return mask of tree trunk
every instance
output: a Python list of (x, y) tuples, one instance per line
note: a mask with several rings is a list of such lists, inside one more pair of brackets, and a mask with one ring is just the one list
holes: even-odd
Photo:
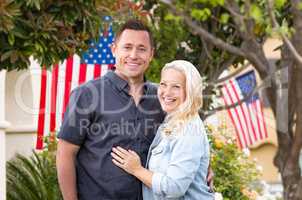
[(274, 161), (275, 164), (281, 174), (282, 182), (284, 190), (284, 200), (301, 200), (302, 196), (297, 196), (297, 191), (301, 176), (298, 162), (301, 145), (301, 137), (299, 129), (301, 129), (302, 122), (301, 121), (301, 105), (299, 105), (300, 98), (299, 97), (299, 93), (301, 93), (301, 75), (302, 74), (301, 69), (298, 69), (290, 53), (287, 48), (283, 48), (282, 53), (282, 61), (281, 65), (286, 67), (281, 70), (281, 77), (287, 76), (286, 74), (288, 69), (288, 82), (283, 82), (276, 91), (276, 103), (275, 114), (277, 126), (278, 149)]
[[(286, 46), (283, 46), (282, 51), (282, 56), (281, 65), (278, 67), (269, 65), (267, 58), (265, 56), (261, 46), (254, 41), (245, 41), (242, 47), (246, 52), (248, 59), (257, 69), (263, 81), (266, 81), (265, 89), (272, 109), (276, 119), (277, 128), (278, 148), (274, 161), (281, 174), (284, 191), (283, 195), (285, 200), (302, 200), (301, 189), (302, 180), (299, 165), (299, 157), (302, 144), (302, 79), (302, 67), (295, 60), (291, 53)], [(302, 52), (302, 28), (300, 33), (296, 27), (297, 31), (292, 41), (300, 55)], [(267, 70), (262, 70), (264, 65)]]
[[(288, 70), (288, 82), (287, 86), (288, 96), (286, 93), (286, 88), (282, 90), (284, 95), (277, 95), (277, 102), (288, 102), (288, 105), (284, 104), (277, 104), (276, 112), (275, 114), (277, 121), (278, 150), (274, 160), (274, 163), (278, 168), (281, 174), (284, 191), (284, 200), (302, 200), (302, 181), (301, 170), (299, 166), (299, 157), (301, 152), (302, 142), (302, 67), (301, 63), (297, 62), (288, 48), (284, 46), (282, 49), (282, 55), (281, 66)], [(297, 10), (298, 6), (299, 0), (292, 0), (293, 21), (295, 30), (294, 36), (293, 36), (291, 41), (300, 55), (302, 55), (302, 16), (301, 11)], [(278, 108), (288, 108), (287, 112)], [(286, 73), (286, 70), (282, 71)]]

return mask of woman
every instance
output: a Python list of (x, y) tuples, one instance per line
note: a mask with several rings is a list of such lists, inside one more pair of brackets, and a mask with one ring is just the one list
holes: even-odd
[(124, 149), (120, 147), (114, 147), (111, 154), (113, 163), (139, 179), (143, 182), (143, 196), (144, 200), (172, 199), (205, 200), (210, 200), (214, 199), (213, 194), (209, 192), (209, 189), (206, 183), (206, 179), (209, 162), (209, 145), (203, 124), (198, 114), (198, 110), (202, 107), (202, 80), (200, 75), (195, 67), (190, 62), (182, 60), (177, 60), (165, 65), (161, 73), (161, 79), (158, 91), (158, 97), (163, 110), (167, 113), (164, 123), (159, 128), (149, 150), (146, 167), (141, 166), (140, 158), (134, 151)]

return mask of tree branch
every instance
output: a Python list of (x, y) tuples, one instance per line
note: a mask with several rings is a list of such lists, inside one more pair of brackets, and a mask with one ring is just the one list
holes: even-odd
[(208, 44), (204, 41), (203, 37), (200, 36), (200, 40), (202, 41), (203, 47), (204, 50), (206, 55), (209, 59), (213, 59), (213, 58), (209, 52), (207, 45)]
[[(302, 56), (299, 54), (294, 46), (285, 34), (281, 31), (280, 34), (283, 40), (288, 47), (290, 51), (293, 55), (296, 61), (302, 64)], [(274, 28), (279, 29), (280, 27), (280, 26), (277, 21), (273, 10), (274, 2), (275, 1), (269, 0), (268, 1), (268, 10), (272, 24)]]
[[(243, 28), (246, 30), (246, 29), (244, 21), (244, 16), (240, 14), (239, 8), (237, 4), (236, 3), (235, 5), (233, 0), (229, 1), (225, 1), (225, 5), (224, 8), (229, 11), (233, 18), (235, 23), (237, 26), (238, 27), (235, 27), (240, 29), (239, 33), (243, 34), (243, 32), (241, 30)], [(243, 35), (241, 36), (245, 37)]]
[(201, 27), (196, 24), (188, 15), (183, 12), (179, 11), (174, 5), (172, 1), (168, 0), (159, 0), (163, 3), (166, 4), (173, 13), (177, 15), (182, 17), (185, 22), (193, 31), (195, 33), (199, 35), (205, 39), (206, 41), (210, 42), (219, 48), (227, 51), (233, 54), (244, 57), (247, 55), (239, 48), (229, 44), (213, 35)]
[(237, 75), (244, 70), (248, 68), (247, 67), (251, 64), (249, 62), (245, 64), (241, 67), (235, 71), (233, 72), (229, 75), (227, 75), (227, 76), (217, 80), (215, 83), (215, 84), (219, 84), (224, 82), (229, 79)]
[[(212, 83), (216, 82), (216, 81), (224, 70), (228, 69), (233, 63), (238, 56), (234, 55), (230, 55), (232, 56), (230, 58), (226, 60), (227, 59), (222, 59), (225, 60), (221, 62), (217, 65), (219, 66), (221, 66), (216, 69), (216, 70), (214, 74), (212, 79), (209, 81)], [(225, 52), (226, 51), (222, 52), (225, 53)]]

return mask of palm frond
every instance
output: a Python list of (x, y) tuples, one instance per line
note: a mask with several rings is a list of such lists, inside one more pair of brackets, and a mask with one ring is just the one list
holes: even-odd
[(33, 152), (33, 155), (29, 158), (19, 154), (12, 160), (7, 163), (7, 200), (62, 200), (62, 197), (59, 189), (56, 172), (55, 163), (55, 156), (50, 153), (39, 153)]

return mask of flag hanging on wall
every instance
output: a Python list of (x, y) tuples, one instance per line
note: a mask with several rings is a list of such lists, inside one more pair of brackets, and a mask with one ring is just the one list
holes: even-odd
[[(222, 88), (222, 93), (224, 102), (226, 106), (232, 105), (238, 103), (240, 104), (236, 107), (231, 108), (227, 110), (230, 117), (234, 126), (236, 131), (237, 141), (240, 148), (246, 148), (268, 137), (266, 125), (261, 102), (258, 93), (254, 91), (256, 87), (256, 79), (255, 72), (252, 70), (237, 77), (229, 80), (225, 82)], [(238, 102), (245, 100), (243, 103)], [(246, 100), (245, 99), (248, 97), (250, 97)]]
[(114, 36), (111, 24), (106, 31), (105, 29), (101, 34), (97, 42), (93, 41), (90, 44), (90, 48), (81, 57), (77, 55), (71, 56), (62, 63), (54, 65), (51, 71), (42, 68), (41, 79), (41, 87), (39, 111), (37, 136), (36, 149), (43, 149), (44, 144), (43, 140), (47, 135), (51, 139), (55, 139), (55, 133), (59, 130), (68, 101), (70, 93), (75, 87), (88, 81), (99, 77), (105, 74), (108, 70), (113, 69), (115, 60), (111, 52), (110, 46), (114, 39)]

